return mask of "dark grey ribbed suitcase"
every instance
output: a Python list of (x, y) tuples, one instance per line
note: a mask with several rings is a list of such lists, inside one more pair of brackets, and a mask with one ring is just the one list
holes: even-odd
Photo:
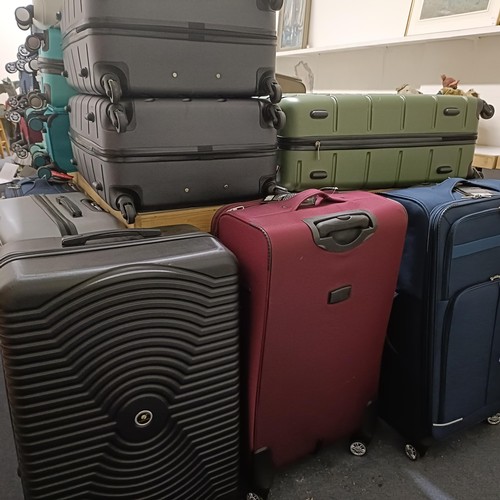
[(76, 167), (86, 180), (113, 208), (121, 211), (126, 221), (133, 224), (137, 211), (166, 209), (219, 204), (258, 198), (265, 194), (268, 186), (274, 182), (276, 173), (276, 127), (281, 127), (284, 115), (278, 106), (266, 100), (254, 98), (229, 100), (221, 99), (131, 99), (122, 101), (119, 105), (112, 105), (106, 97), (79, 95), (69, 100), (71, 139)]
[(0, 335), (7, 392), (25, 498), (31, 500), (107, 499), (136, 500), (239, 500), (239, 345), (237, 264), (232, 254), (210, 235), (174, 225), (168, 232), (129, 229), (9, 242), (0, 248)]
[(65, 0), (61, 24), (63, 36), (64, 65), (71, 85), (82, 93), (108, 95), (115, 104), (123, 96), (151, 95), (156, 96), (269, 96), (273, 102), (280, 102), (281, 91), (275, 77), (276, 33), (276, 11), (282, 7), (283, 0), (157, 0)]
[(0, 241), (2, 245), (12, 241), (16, 241), (49, 237), (58, 237), (81, 234), (86, 232), (99, 231), (110, 231), (124, 227), (115, 217), (106, 212), (84, 194), (80, 192), (69, 192), (65, 193), (45, 195), (41, 194), (2, 200), (0, 204)]

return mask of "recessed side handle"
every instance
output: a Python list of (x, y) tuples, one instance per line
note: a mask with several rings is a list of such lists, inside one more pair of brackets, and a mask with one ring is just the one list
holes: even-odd
[(360, 245), (374, 233), (376, 229), (376, 221), (373, 215), (363, 211), (358, 212), (340, 213), (334, 216), (310, 218), (304, 220), (311, 230), (314, 241), (318, 247), (330, 252), (342, 252), (351, 250)]
[(443, 110), (443, 114), (446, 116), (458, 116), (461, 112), (459, 108), (453, 107), (449, 107), (451, 108), (446, 108)]
[(455, 170), (450, 166), (441, 166), (437, 168), (436, 171), (439, 174), (448, 174), (453, 172)]

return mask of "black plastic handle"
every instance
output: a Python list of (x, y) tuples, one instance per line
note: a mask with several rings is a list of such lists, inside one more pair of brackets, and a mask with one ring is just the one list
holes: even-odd
[(461, 112), (459, 108), (453, 107), (449, 107), (451, 108), (446, 108), (443, 110), (443, 114), (446, 116), (458, 116)]
[(81, 209), (73, 202), (68, 198), (65, 196), (60, 196), (56, 198), (57, 203), (65, 208), (70, 214), (73, 218), (79, 218), (83, 216)]
[(373, 215), (363, 211), (357, 212), (348, 212), (336, 214), (335, 216), (324, 216), (306, 219), (304, 221), (310, 228), (312, 232), (314, 241), (318, 247), (330, 252), (342, 252), (353, 249), (361, 244), (375, 232), (376, 228), (376, 222)]
[(121, 230), (95, 232), (72, 236), (67, 236), (62, 238), (62, 247), (71, 247), (84, 246), (90, 241), (110, 239), (111, 240), (116, 239), (133, 241), (131, 240), (154, 238), (161, 235), (161, 230), (157, 229), (127, 229)]

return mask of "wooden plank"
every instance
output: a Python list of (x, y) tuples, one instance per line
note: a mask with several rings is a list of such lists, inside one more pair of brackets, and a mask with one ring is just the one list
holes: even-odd
[(119, 211), (115, 210), (100, 197), (81, 175), (73, 173), (74, 183), (102, 208), (117, 218), (122, 223), (129, 228), (154, 228), (182, 224), (188, 224), (194, 226), (203, 231), (210, 232), (212, 218), (216, 212), (222, 205), (188, 208), (183, 209), (148, 212), (141, 212), (137, 214), (134, 224), (127, 224)]
[(500, 164), (498, 160), (498, 156), (479, 154), (474, 154), (472, 165), (478, 168), (495, 169), (500, 166)]

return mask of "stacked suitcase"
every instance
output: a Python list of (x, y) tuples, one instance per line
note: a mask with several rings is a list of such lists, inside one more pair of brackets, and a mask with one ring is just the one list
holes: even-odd
[(237, 2), (225, 0), (216, 6), (178, 0), (168, 3), (158, 0), (149, 0), (146, 6), (133, 0), (100, 2), (68, 0), (63, 4), (62, 23), (64, 64), (70, 85), (82, 94), (70, 99), (71, 140), (78, 172), (113, 209), (120, 211), (127, 223), (134, 223), (137, 212), (218, 204), (260, 197), (276, 179), (276, 129), (283, 125), (284, 115), (276, 104), (281, 98), (281, 91), (274, 74), (276, 45), (275, 18), (283, 0), (260, 0), (256, 2)]
[[(241, 456), (238, 268), (233, 255), (214, 237), (186, 226), (147, 230), (119, 229), (80, 192), (6, 200), (17, 204), (3, 207), (12, 223), (4, 228), (0, 280), (3, 358), (21, 477), (26, 498), (146, 498), (162, 500), (235, 500), (241, 497), (240, 460)], [(69, 98), (72, 154), (80, 174), (131, 222), (137, 210), (192, 206), (258, 198), (276, 181), (276, 129), (282, 125), (283, 115), (276, 103), (282, 95), (274, 78), (276, 37), (274, 19), (282, 1), (232, 2), (205, 9), (200, 3), (150, 1), (146, 8), (136, 2), (86, 0), (62, 4), (61, 31), (67, 82), (81, 94)], [(62, 120), (57, 108), (51, 106), (29, 118), (33, 126), (46, 128)], [(156, 68), (164, 72), (170, 64), (184, 63), (171, 71), (172, 87), (162, 75), (152, 73), (145, 50), (158, 59)], [(42, 287), (24, 285), (33, 273), (47, 278)], [(50, 29), (48, 47), (58, 33)], [(178, 59), (160, 64), (167, 54)], [(146, 83), (139, 79), (145, 68)], [(15, 235), (11, 226), (21, 226)], [(26, 305), (19, 316), (19, 304)]]

